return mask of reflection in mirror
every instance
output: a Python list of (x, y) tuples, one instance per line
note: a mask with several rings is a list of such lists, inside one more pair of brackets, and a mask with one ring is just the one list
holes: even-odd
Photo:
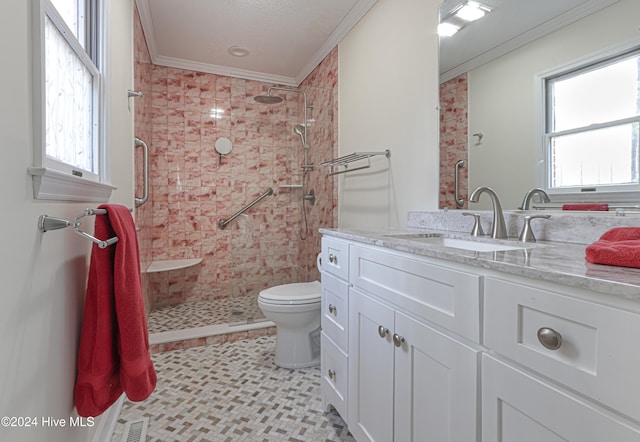
[[(464, 159), (467, 166), (460, 170), (459, 183), (465, 198), (463, 208), (489, 210), (489, 203), (482, 200), (469, 206), (465, 196), (476, 187), (486, 186), (494, 188), (506, 210), (520, 207), (526, 191), (541, 186), (544, 175), (542, 142), (543, 112), (540, 86), (534, 80), (542, 73), (560, 69), (617, 47), (640, 45), (637, 18), (640, 14), (640, 1), (626, 0), (598, 2), (581, 0), (562, 2), (553, 1), (531, 2), (526, 0), (488, 1), (482, 2), (492, 8), (492, 12), (483, 19), (468, 25), (449, 40), (441, 39), (441, 105), (441, 207), (456, 208), (454, 191), (455, 163)], [(553, 3), (570, 4), (576, 13), (571, 21), (566, 11), (553, 19), (549, 19), (537, 28), (527, 28), (519, 21), (523, 17), (506, 19), (498, 3), (517, 5), (516, 9), (532, 3), (536, 7)], [(521, 25), (521, 34), (501, 40), (497, 33), (497, 24), (489, 21), (498, 16), (501, 22), (515, 21)], [(549, 33), (554, 20), (556, 25), (562, 24), (561, 28)], [(522, 36), (526, 34), (534, 40), (527, 42)], [(489, 43), (481, 42), (483, 33)], [(451, 0), (442, 5), (451, 7)]]

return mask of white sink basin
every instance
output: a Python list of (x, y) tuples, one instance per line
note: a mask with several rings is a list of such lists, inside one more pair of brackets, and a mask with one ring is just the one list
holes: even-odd
[(419, 233), (415, 234), (385, 235), (386, 236), (400, 239), (404, 239), (437, 245), (447, 247), (480, 252), (489, 252), (515, 250), (530, 248), (532, 246), (505, 245), (507, 244), (485, 242), (446, 237), (436, 234), (424, 234)]

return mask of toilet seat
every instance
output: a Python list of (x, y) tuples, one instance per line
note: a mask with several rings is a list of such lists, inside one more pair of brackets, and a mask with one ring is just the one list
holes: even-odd
[(320, 303), (321, 299), (321, 284), (317, 281), (302, 283), (292, 283), (271, 287), (260, 292), (258, 299), (264, 303), (274, 305), (300, 305)]

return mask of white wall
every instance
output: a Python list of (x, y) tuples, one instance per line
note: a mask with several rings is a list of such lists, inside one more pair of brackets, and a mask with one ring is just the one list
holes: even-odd
[(361, 226), (382, 227), (406, 226), (408, 210), (437, 210), (439, 189), (438, 174), (438, 51), (437, 22), (439, 0), (380, 0), (339, 44), (339, 144), (340, 156), (355, 152), (391, 150), (390, 162), (383, 157), (373, 157), (371, 169), (339, 175), (339, 227)]
[[(536, 186), (536, 149), (540, 150), (540, 144), (534, 133), (535, 110), (534, 97), (534, 76), (630, 39), (639, 37), (638, 27), (640, 14), (640, 2), (636, 0), (621, 0), (611, 6), (468, 73), (469, 89), (469, 190), (481, 186), (489, 186), (496, 190), (504, 207), (513, 209), (519, 206), (527, 190)], [(491, 208), (490, 199), (483, 196), (478, 204), (473, 205), (474, 209)], [(484, 136), (481, 146), (475, 146), (472, 133), (482, 132)]]
[[(3, 0), (0, 4), (0, 16), (4, 18), (0, 33), (0, 50), (5, 60), (0, 76), (3, 89), (0, 105), (0, 141), (2, 156), (0, 167), (0, 190), (2, 243), (0, 257), (0, 296), (2, 303), (0, 316), (0, 416), (33, 417), (40, 419), (48, 416), (68, 421), (74, 415), (73, 392), (76, 371), (75, 362), (88, 266), (87, 259), (91, 244), (68, 229), (41, 234), (36, 227), (40, 213), (69, 219), (78, 215), (87, 204), (35, 201), (32, 196), (32, 181), (26, 170), (32, 163), (31, 86), (31, 0)], [(131, 206), (133, 192), (132, 179), (133, 171), (131, 114), (127, 107), (126, 90), (132, 83), (132, 0), (107, 1), (113, 12), (109, 33), (114, 37), (117, 29), (119, 50), (110, 55), (111, 71), (119, 74), (111, 101), (112, 109), (109, 131), (115, 135), (110, 144), (112, 151), (112, 183), (119, 188), (111, 200)], [(0, 440), (23, 441), (83, 441), (92, 436), (93, 428), (44, 428), (40, 425), (36, 428), (0, 428)]]

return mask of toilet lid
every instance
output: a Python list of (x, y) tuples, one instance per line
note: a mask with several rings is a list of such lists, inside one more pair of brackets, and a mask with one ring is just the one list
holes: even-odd
[(275, 304), (307, 304), (316, 302), (320, 302), (321, 294), (321, 284), (317, 281), (302, 283), (293, 283), (276, 286), (263, 290), (259, 293), (259, 298), (264, 302)]

